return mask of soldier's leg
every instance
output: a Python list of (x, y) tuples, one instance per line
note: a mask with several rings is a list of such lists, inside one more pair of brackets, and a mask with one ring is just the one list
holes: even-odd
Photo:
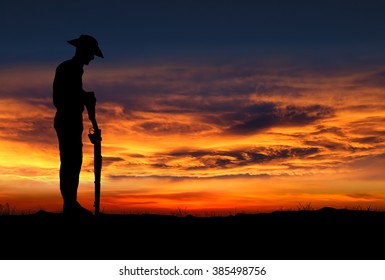
[(79, 183), (79, 179), (82, 163), (82, 147), (71, 145), (71, 149), (66, 153), (62, 153), (61, 159), (60, 172), (60, 188), (63, 199), (66, 205), (75, 205), (77, 198), (77, 194)]
[(60, 190), (64, 201), (63, 210), (75, 207), (77, 199), (77, 192), (79, 184), (79, 177), (81, 169), (82, 163), (82, 135), (81, 131), (75, 132), (61, 128), (56, 129), (59, 141), (60, 157), (61, 164), (60, 165)]

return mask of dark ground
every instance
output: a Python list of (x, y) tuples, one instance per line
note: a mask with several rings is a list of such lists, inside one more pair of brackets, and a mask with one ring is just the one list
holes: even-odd
[(126, 215), (102, 214), (97, 217), (93, 216), (86, 219), (68, 220), (60, 214), (39, 211), (35, 214), (0, 216), (1, 259), (14, 260), (30, 259), (43, 260), (49, 259), (66, 260), (130, 260), (137, 259), (143, 260), (160, 259), (209, 260), (213, 259), (222, 260), (244, 260), (248, 259), (277, 260), (281, 259), (300, 260), (308, 259), (317, 260), (372, 260), (385, 258), (385, 212), (324, 208), (319, 210), (285, 211), (257, 214), (240, 214), (224, 217), (196, 217), (192, 216), (182, 217), (145, 214), (141, 215)]

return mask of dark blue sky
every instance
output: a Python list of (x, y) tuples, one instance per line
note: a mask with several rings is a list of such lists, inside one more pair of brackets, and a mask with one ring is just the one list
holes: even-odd
[(194, 59), (198, 56), (208, 58), (215, 56), (224, 58), (272, 53), (294, 55), (316, 54), (321, 60), (325, 57), (354, 56), (358, 53), (380, 54), (385, 44), (385, 2), (368, 0), (362, 1), (324, 1), (243, 0), (193, 0), (178, 1), (174, 0), (106, 1), (95, 0), (91, 1), (4, 0), (0, 2), (1, 54), (0, 63), (57, 61), (72, 54), (73, 49), (65, 42), (83, 33), (94, 35), (98, 40), (108, 62), (161, 59)]

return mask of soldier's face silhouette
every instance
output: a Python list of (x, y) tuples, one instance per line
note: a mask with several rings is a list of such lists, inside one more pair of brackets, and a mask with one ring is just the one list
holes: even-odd
[(93, 60), (95, 56), (93, 51), (87, 48), (78, 48), (77, 51), (76, 56), (81, 59), (82, 63), (85, 65), (87, 65)]
[(87, 53), (89, 54), (85, 55), (84, 60), (84, 64), (87, 65), (94, 59), (94, 54), (92, 53)]

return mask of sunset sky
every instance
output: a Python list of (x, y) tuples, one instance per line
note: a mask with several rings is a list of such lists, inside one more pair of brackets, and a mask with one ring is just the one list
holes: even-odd
[[(6, 0), (0, 2), (0, 205), (8, 204), (17, 211), (61, 211), (62, 203), (59, 188), (59, 157), (58, 144), (53, 124), (55, 109), (52, 103), (52, 83), (56, 66), (74, 55), (74, 47), (66, 42), (83, 34), (90, 34), (97, 38), (105, 58), (95, 58), (84, 70), (84, 90), (95, 92), (97, 100), (97, 117), (102, 133), (103, 168), (102, 172), (101, 211), (120, 213), (186, 213), (212, 215), (292, 209), (311, 204), (312, 209), (324, 207), (385, 209), (385, 4), (378, 1), (282, 1), (213, 0), (69, 1), (30, 1)], [(89, 209), (93, 209), (93, 147), (86, 136), (91, 123), (84, 113), (84, 157), (78, 196), (80, 203)]]

